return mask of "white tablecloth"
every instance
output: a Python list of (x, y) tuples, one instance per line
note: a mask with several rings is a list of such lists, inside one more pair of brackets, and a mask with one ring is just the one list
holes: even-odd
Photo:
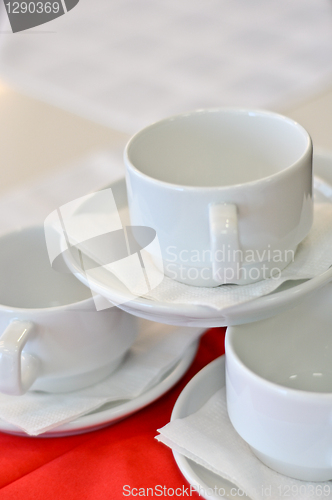
[(4, 12), (0, 24), (0, 76), (21, 90), (120, 130), (132, 132), (153, 121), (171, 114), (196, 108), (227, 105), (281, 109), (324, 88), (330, 82), (332, 71), (332, 3), (326, 0), (81, 0), (76, 7), (63, 16), (48, 23), (24, 32), (12, 34)]

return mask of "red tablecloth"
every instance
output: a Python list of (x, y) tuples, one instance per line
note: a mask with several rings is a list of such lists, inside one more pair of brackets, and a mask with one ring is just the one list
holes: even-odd
[[(18, 437), (0, 433), (0, 500), (27, 500), (85, 500), (118, 500), (126, 498), (142, 498), (137, 488), (144, 488), (141, 492), (152, 496), (151, 489), (148, 493), (146, 488), (154, 488), (154, 499), (157, 492), (168, 490), (168, 494), (161, 494), (158, 498), (169, 497), (173, 489), (179, 493), (182, 488), (188, 488), (188, 484), (178, 469), (170, 449), (155, 440), (156, 430), (169, 422), (173, 407), (181, 391), (193, 376), (212, 360), (224, 353), (224, 328), (215, 328), (205, 333), (201, 340), (199, 349), (193, 364), (187, 373), (177, 385), (165, 395), (154, 403), (128, 418), (113, 426), (97, 431), (77, 436), (58, 438), (36, 438)], [(189, 498), (186, 494), (180, 496), (174, 494), (174, 498)], [(202, 498), (194, 492), (190, 498)], [(138, 496), (128, 495), (129, 490)]]

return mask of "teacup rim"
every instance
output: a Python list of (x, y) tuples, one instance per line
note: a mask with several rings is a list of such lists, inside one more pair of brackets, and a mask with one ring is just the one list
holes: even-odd
[(240, 358), (235, 350), (234, 346), (231, 341), (231, 335), (234, 335), (233, 331), (240, 325), (235, 325), (227, 328), (225, 338), (225, 350), (226, 372), (227, 375), (227, 352), (232, 351), (232, 357), (236, 364), (245, 372), (246, 376), (252, 379), (262, 387), (268, 388), (272, 390), (276, 393), (285, 395), (287, 397), (288, 393), (297, 400), (310, 399), (316, 400), (319, 399), (324, 399), (327, 404), (327, 402), (331, 403), (332, 396), (332, 392), (325, 392), (311, 391), (303, 389), (297, 389), (285, 386), (269, 380), (256, 373), (247, 366)]
[[(306, 156), (313, 154), (313, 144), (312, 139), (309, 133), (300, 123), (293, 119), (273, 111), (257, 108), (233, 107), (224, 107), (201, 108), (190, 111), (172, 115), (163, 119), (154, 122), (139, 130), (130, 138), (125, 147), (123, 156), (125, 165), (133, 171), (137, 175), (143, 179), (160, 187), (182, 191), (184, 190), (194, 192), (222, 192), (231, 189), (237, 189), (245, 187), (254, 187), (263, 183), (269, 183), (276, 178), (282, 179), (287, 175), (289, 171), (295, 169)], [(302, 130), (307, 139), (307, 143), (301, 156), (293, 163), (282, 170), (262, 178), (247, 182), (232, 184), (225, 186), (195, 186), (184, 184), (177, 184), (161, 180), (146, 174), (140, 170), (134, 165), (129, 156), (131, 147), (136, 139), (150, 129), (158, 125), (200, 113), (215, 113), (218, 112), (233, 112), (246, 114), (253, 113), (263, 115), (276, 117), (291, 124)]]

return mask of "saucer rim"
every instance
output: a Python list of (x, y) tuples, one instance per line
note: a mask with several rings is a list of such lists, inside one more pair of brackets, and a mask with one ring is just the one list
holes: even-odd
[[(181, 392), (173, 408), (171, 416), (171, 421), (189, 416), (192, 412), (186, 411), (186, 402), (193, 398), (196, 399), (197, 410), (202, 407), (217, 390), (225, 386), (225, 355), (222, 355), (208, 364), (193, 377)], [(175, 451), (172, 451), (176, 463), (180, 471), (189, 484), (199, 489), (201, 497), (207, 500), (220, 500), (221, 497), (214, 494), (208, 494), (209, 490), (214, 489), (215, 485), (206, 483), (192, 467), (191, 462), (194, 464), (196, 470), (206, 470), (209, 474), (209, 471), (202, 466), (193, 462), (183, 455)], [(233, 487), (236, 488), (235, 485), (221, 476), (217, 476), (226, 491), (226, 497), (230, 497), (236, 500), (240, 500), (240, 496), (231, 495), (229, 490)], [(214, 380), (214, 386), (202, 394), (198, 395), (197, 387), (201, 382), (207, 380)], [(221, 377), (215, 377), (216, 372), (221, 372)], [(216, 389), (216, 381), (218, 386)]]
[(165, 376), (152, 387), (135, 398), (108, 409), (93, 410), (95, 412), (84, 415), (44, 433), (35, 436), (31, 436), (21, 429), (5, 421), (0, 420), (0, 432), (25, 437), (38, 438), (65, 437), (95, 431), (116, 423), (128, 417), (152, 403), (162, 396), (178, 382), (190, 367), (196, 355), (199, 346), (200, 338), (191, 344), (184, 355)]

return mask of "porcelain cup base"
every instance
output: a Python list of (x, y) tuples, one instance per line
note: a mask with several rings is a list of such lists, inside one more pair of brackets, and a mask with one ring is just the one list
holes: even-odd
[(332, 479), (332, 468), (315, 468), (309, 467), (299, 466), (281, 461), (260, 452), (254, 448), (250, 447), (252, 451), (258, 459), (270, 468), (275, 471), (286, 476), (296, 479), (306, 481), (318, 482), (327, 481)]

